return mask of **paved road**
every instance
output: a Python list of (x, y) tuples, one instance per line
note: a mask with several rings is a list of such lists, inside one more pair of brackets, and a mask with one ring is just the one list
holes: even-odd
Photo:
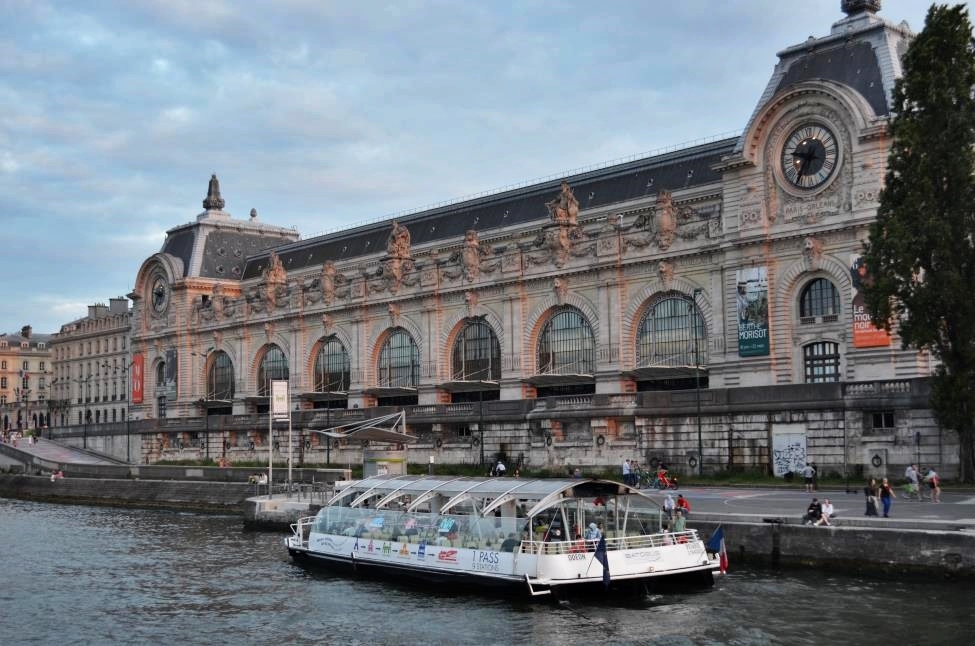
[[(939, 504), (906, 500), (901, 496), (894, 500), (890, 519), (865, 517), (865, 500), (861, 489), (848, 493), (842, 488), (823, 488), (811, 495), (800, 488), (714, 487), (682, 487), (678, 493), (683, 493), (692, 506), (691, 520), (697, 514), (719, 517), (724, 515), (739, 516), (741, 520), (761, 521), (766, 518), (783, 518), (795, 521), (801, 518), (812, 497), (829, 498), (835, 507), (838, 525), (850, 524), (888, 526), (897, 527), (909, 523), (917, 526), (950, 524), (975, 529), (975, 491), (969, 489), (961, 491), (943, 490)], [(650, 495), (657, 501), (663, 501), (664, 494), (655, 492)]]
[(17, 439), (17, 449), (46, 460), (61, 463), (88, 464), (119, 464), (119, 462), (97, 456), (93, 454), (62, 445), (43, 438), (37, 438), (32, 446), (26, 438)]

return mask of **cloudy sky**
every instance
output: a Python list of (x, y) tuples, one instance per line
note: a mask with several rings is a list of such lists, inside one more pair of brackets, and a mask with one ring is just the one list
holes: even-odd
[[(51, 332), (86, 314), (88, 305), (129, 293), (142, 260), (159, 250), (167, 229), (196, 219), (211, 172), (218, 175), (228, 212), (244, 219), (253, 206), (266, 223), (296, 227), (304, 237), (536, 179), (741, 131), (770, 76), (780, 49), (829, 32), (831, 24), (842, 17), (839, 0), (491, 0), (357, 0), (117, 0), (0, 0), (0, 214), (2, 218), (0, 332), (13, 332), (30, 323), (36, 332)], [(928, 4), (920, 0), (883, 0), (882, 16), (920, 31)]]

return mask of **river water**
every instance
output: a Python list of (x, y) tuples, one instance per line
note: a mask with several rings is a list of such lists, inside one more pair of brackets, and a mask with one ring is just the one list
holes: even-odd
[(237, 646), (252, 644), (530, 644), (567, 646), (571, 644), (739, 644), (958, 644), (969, 640), (973, 585), (947, 582), (887, 581), (809, 572), (777, 572), (734, 569), (707, 592), (653, 598), (642, 604), (607, 604), (591, 601), (529, 603), (388, 584), (314, 572), (292, 565), (282, 544), (283, 534), (243, 531), (240, 517), (159, 511), (57, 505), (0, 499), (0, 644), (225, 644)]

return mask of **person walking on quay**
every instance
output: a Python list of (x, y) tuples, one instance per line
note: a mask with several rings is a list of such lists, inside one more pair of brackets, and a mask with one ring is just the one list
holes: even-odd
[(807, 462), (802, 470), (802, 474), (805, 486), (805, 491), (809, 493), (813, 492), (815, 470), (810, 463)]
[(916, 496), (919, 501), (922, 499), (919, 485), (919, 475), (916, 464), (912, 463), (905, 469), (905, 476), (907, 483), (905, 490), (905, 499), (908, 499), (912, 496)]
[(887, 478), (883, 478), (880, 488), (880, 497), (883, 509), (883, 517), (888, 518), (892, 503), (892, 499), (896, 498), (892, 488)]
[(865, 516), (878, 516), (877, 503), (877, 498), (879, 494), (877, 482), (872, 477), (864, 488), (866, 507)]
[(934, 469), (929, 467), (928, 471), (924, 477), (924, 482), (928, 485), (930, 492), (932, 503), (939, 503), (941, 490), (940, 485), (940, 478)]

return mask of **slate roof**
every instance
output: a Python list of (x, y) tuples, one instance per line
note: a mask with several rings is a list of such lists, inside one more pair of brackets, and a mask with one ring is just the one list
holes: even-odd
[[(458, 241), (469, 228), (484, 233), (509, 227), (549, 222), (545, 203), (557, 197), (562, 179), (570, 184), (582, 211), (655, 195), (663, 190), (678, 190), (720, 182), (720, 175), (711, 167), (732, 151), (737, 139), (729, 138), (672, 152), (573, 175), (517, 189), (424, 211), (396, 219), (409, 229), (413, 247), (446, 240)], [(347, 261), (385, 251), (391, 221), (382, 222), (325, 235), (281, 246), (275, 249), (286, 271), (321, 265), (327, 260)], [(268, 263), (268, 253), (248, 258), (242, 279), (259, 277)]]

